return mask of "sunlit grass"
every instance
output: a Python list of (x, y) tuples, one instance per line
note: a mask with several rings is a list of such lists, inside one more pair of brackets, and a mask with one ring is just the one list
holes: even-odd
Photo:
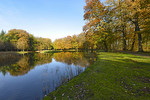
[(70, 50), (48, 50), (38, 51), (41, 53), (52, 53), (65, 52), (76, 52), (78, 50), (72, 49)]
[(69, 82), (68, 83), (61, 86), (55, 91), (51, 93), (46, 97), (45, 96), (44, 100), (56, 99), (60, 100), (61, 99), (84, 99), (97, 100), (102, 99), (107, 100), (111, 99), (120, 100), (128, 100), (126, 99), (133, 100), (148, 100), (150, 96), (150, 57), (139, 56), (130, 54), (116, 53), (110, 53), (100, 52), (98, 56), (98, 59), (95, 64), (90, 66), (87, 70), (78, 76), (73, 79)]
[(41, 53), (54, 53), (63, 52), (63, 50), (45, 50), (43, 51), (39, 52)]
[(5, 52), (5, 54), (10, 53), (14, 53), (23, 54), (31, 52), (32, 51), (6, 51), (4, 52), (0, 52), (0, 54), (4, 54)]
[(24, 54), (29, 53), (29, 51), (18, 51), (15, 53)]

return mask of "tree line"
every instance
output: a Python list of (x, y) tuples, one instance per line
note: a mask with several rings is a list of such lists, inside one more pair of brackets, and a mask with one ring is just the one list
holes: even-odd
[(78, 35), (68, 36), (63, 38), (57, 39), (53, 42), (53, 48), (56, 50), (64, 50), (73, 49), (77, 50), (80, 49), (84, 49), (88, 48), (88, 45), (86, 45), (85, 33), (82, 33)]
[(84, 7), (84, 19), (86, 22), (83, 28), (83, 32), (82, 33), (78, 35), (68, 36), (63, 38), (57, 39), (52, 43), (50, 39), (40, 38), (36, 38), (32, 35), (23, 30), (18, 30), (14, 29), (9, 31), (7, 35), (4, 31), (1, 32), (0, 37), (0, 50), (6, 50), (4, 51), (11, 50), (50, 50), (48, 49), (63, 50), (74, 49), (78, 51), (79, 49), (82, 50), (88, 50), (99, 49), (107, 51), (110, 50), (138, 51), (141, 52), (146, 51), (150, 51), (150, 1), (148, 0), (107, 0), (106, 3), (101, 3), (100, 0), (85, 0), (86, 5)]
[(23, 50), (28, 51), (44, 50), (48, 50), (52, 49), (52, 44), (51, 39), (38, 37), (34, 37), (33, 35), (28, 33), (27, 31), (19, 29), (11, 29), (13, 30), (9, 30), (8, 33), (7, 33), (2, 30), (0, 34), (0, 51), (22, 51), (20, 50), (25, 51)]
[(102, 3), (98, 0), (86, 0), (86, 5), (84, 8), (85, 12), (84, 17), (85, 22), (86, 20), (86, 24), (84, 27), (84, 32), (86, 33), (87, 37), (91, 44), (90, 43), (91, 48), (94, 48), (94, 45), (98, 43), (102, 46), (104, 47), (105, 51), (112, 50), (126, 50), (137, 51), (141, 52), (150, 50), (150, 1), (148, 0), (107, 0), (105, 4)]
[(122, 50), (126, 51), (126, 50), (143, 52), (143, 50), (146, 51), (150, 51), (150, 2), (147, 0), (109, 0), (104, 4), (99, 1), (101, 0), (86, 0), (86, 6), (84, 6), (84, 10), (85, 14), (84, 15), (84, 19), (86, 22), (85, 26), (83, 28), (83, 33), (82, 33), (78, 35), (70, 36), (63, 38), (55, 40), (54, 45), (53, 43), (54, 49), (77, 49), (75, 50), (82, 49), (92, 49), (90, 50), (97, 49), (101, 49), (106, 51), (111, 50)]
[(2, 72), (4, 76), (5, 75), (6, 75), (9, 71), (10, 75), (14, 76), (18, 76), (27, 74), (30, 70), (35, 68), (37, 64), (38, 65), (41, 65), (47, 63), (51, 63), (52, 61), (52, 54), (37, 53), (33, 53), (22, 55), (15, 53), (4, 53), (4, 55), (1, 55), (0, 60), (0, 72)]
[(30, 70), (34, 68), (38, 65), (46, 64), (47, 63), (51, 63), (53, 58), (56, 60), (56, 61), (65, 63), (69, 65), (73, 65), (78, 66), (78, 65), (83, 67), (87, 67), (88, 65), (93, 63), (93, 61), (96, 61), (96, 54), (93, 54), (93, 55), (89, 57), (90, 56), (86, 53), (80, 52), (61, 52), (59, 53), (41, 53), (33, 53), (22, 55), (15, 53), (3, 53), (5, 54), (0, 57), (0, 72), (2, 72), (4, 76), (5, 75), (9, 72), (11, 76), (18, 76), (27, 74)]

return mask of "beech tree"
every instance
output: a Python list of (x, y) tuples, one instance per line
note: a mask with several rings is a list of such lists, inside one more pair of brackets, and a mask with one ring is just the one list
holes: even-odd
[(86, 33), (87, 39), (89, 42), (92, 50), (94, 47), (99, 42), (101, 42), (103, 45), (105, 49), (105, 51), (108, 51), (108, 40), (110, 36), (110, 34), (113, 32), (110, 32), (110, 25), (111, 21), (110, 16), (111, 18), (110, 14), (112, 13), (109, 13), (109, 9), (108, 9), (98, 0), (86, 0), (86, 6), (84, 8), (85, 12), (84, 16), (84, 20), (88, 21), (87, 22), (85, 26), (84, 27), (84, 32)]
[(149, 19), (148, 15), (149, 17), (149, 13), (150, 11), (148, 10), (150, 5), (149, 6), (150, 2), (149, 4), (150, 1), (146, 0), (126, 0), (126, 4), (129, 6), (125, 9), (128, 9), (129, 13), (129, 20), (134, 24), (135, 28), (135, 33), (138, 34), (138, 51), (143, 52), (142, 41), (142, 33), (139, 31), (141, 31), (141, 27), (143, 20), (144, 22), (144, 23), (146, 22), (144, 21)]

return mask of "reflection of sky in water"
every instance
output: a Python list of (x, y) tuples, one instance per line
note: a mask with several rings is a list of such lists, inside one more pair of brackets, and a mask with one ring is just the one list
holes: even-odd
[(55, 61), (55, 59), (52, 59), (52, 62), (47, 64), (39, 65), (38, 65), (32, 70), (26, 74), (22, 76), (12, 76), (8, 73), (4, 76), (1, 72), (0, 75), (0, 100), (38, 100), (40, 99), (45, 95), (54, 90), (63, 83), (67, 81), (75, 76), (79, 74), (85, 70), (85, 67), (76, 66), (72, 64), (70, 65), (63, 63)]

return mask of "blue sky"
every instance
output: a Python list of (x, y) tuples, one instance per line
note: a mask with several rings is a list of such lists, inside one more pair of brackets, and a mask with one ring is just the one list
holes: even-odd
[(51, 38), (53, 41), (57, 38), (59, 38), (64, 37), (69, 35), (80, 34), (82, 31), (82, 27), (83, 27), (85, 23), (83, 19), (84, 11), (83, 7), (85, 4), (85, 0), (0, 0), (0, 30), (5, 30), (6, 32), (11, 29), (23, 29), (37, 37)]

